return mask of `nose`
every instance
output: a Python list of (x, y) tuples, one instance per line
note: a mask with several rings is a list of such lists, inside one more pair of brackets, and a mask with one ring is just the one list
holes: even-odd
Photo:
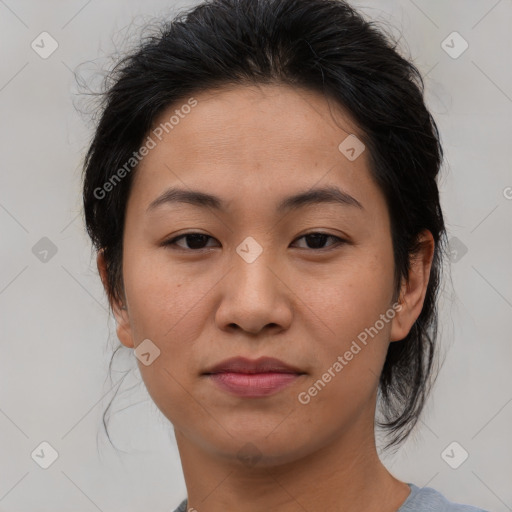
[(235, 253), (231, 270), (222, 281), (221, 289), (222, 297), (219, 307), (216, 313), (216, 322), (219, 328), (225, 330), (240, 329), (253, 335), (258, 334), (265, 330), (269, 330), (277, 332), (288, 329), (292, 319), (292, 293), (284, 275), (277, 265), (267, 257), (265, 250), (255, 261), (249, 263)]

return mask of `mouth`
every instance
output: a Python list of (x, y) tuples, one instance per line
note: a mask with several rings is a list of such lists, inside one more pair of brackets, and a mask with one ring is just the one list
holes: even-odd
[(297, 374), (306, 373), (296, 367), (285, 363), (279, 359), (268, 357), (261, 357), (255, 360), (251, 360), (243, 357), (235, 357), (222, 361), (209, 369), (203, 374), (207, 375), (223, 373), (242, 373), (247, 374), (270, 373), (280, 373)]
[(226, 360), (216, 365), (203, 374), (220, 389), (236, 396), (257, 398), (272, 395), (287, 387), (307, 373), (295, 367), (274, 358), (263, 357), (256, 360), (251, 360), (244, 358), (238, 357)]

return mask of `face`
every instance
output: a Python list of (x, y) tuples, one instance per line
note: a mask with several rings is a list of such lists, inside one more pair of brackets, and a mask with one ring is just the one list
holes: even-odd
[[(157, 119), (150, 135), (155, 143), (137, 168), (127, 206), (124, 235), (123, 270), (126, 310), (115, 307), (118, 337), (123, 344), (150, 355), (138, 363), (144, 383), (159, 409), (173, 423), (177, 436), (214, 456), (236, 460), (250, 442), (263, 463), (288, 462), (313, 452), (344, 435), (372, 436), (378, 380), (390, 341), (404, 338), (421, 310), (428, 274), (428, 261), (413, 280), (401, 312), (393, 301), (393, 254), (389, 218), (384, 196), (370, 176), (368, 153), (348, 141), (338, 149), (350, 133), (361, 138), (360, 130), (344, 111), (315, 92), (267, 85), (218, 89), (193, 96), (196, 103), (184, 101), (169, 108)], [(231, 380), (203, 375), (215, 365), (237, 355), (254, 361), (264, 356), (276, 358), (300, 371), (292, 375), (275, 374), (257, 383), (253, 376), (241, 382), (239, 374)], [(161, 196), (171, 188), (213, 195), (218, 201), (179, 200)], [(171, 128), (160, 128), (175, 113)], [(238, 391), (222, 387), (222, 382), (238, 386)], [(104, 276), (104, 266), (100, 257), (97, 264)], [(294, 201), (287, 198), (308, 194)]]

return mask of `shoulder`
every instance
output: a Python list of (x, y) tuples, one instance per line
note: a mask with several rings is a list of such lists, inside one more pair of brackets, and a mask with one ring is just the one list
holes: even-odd
[(180, 504), (174, 511), (175, 512), (188, 512), (187, 509), (187, 499), (184, 499)]
[(439, 492), (432, 488), (428, 487), (420, 488), (410, 482), (408, 485), (411, 487), (411, 493), (407, 499), (397, 512), (488, 512), (484, 510), (473, 506), (456, 503), (449, 501)]
[[(411, 493), (397, 512), (489, 512), (473, 506), (455, 503), (448, 500), (440, 493), (434, 489), (429, 487), (418, 488), (415, 484), (409, 483), (411, 489)], [(184, 499), (174, 512), (187, 512), (187, 499)]]

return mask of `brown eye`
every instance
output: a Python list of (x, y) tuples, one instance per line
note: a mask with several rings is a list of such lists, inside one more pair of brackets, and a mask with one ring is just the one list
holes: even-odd
[[(203, 233), (192, 232), (182, 234), (163, 243), (162, 245), (182, 249), (188, 251), (199, 251), (206, 248), (206, 244), (209, 239), (216, 240), (212, 237)], [(295, 239), (298, 240), (305, 239), (308, 247), (300, 247), (305, 249), (319, 250), (328, 249), (342, 244), (346, 241), (339, 237), (325, 233), (317, 232), (312, 232)], [(325, 243), (330, 239), (336, 243), (331, 243), (329, 246), (325, 247)], [(185, 240), (185, 246), (176, 243), (182, 239)]]
[[(213, 240), (211, 236), (200, 233), (196, 233), (192, 232), (190, 233), (185, 233), (163, 243), (164, 246), (176, 246), (182, 249), (187, 250), (197, 251), (205, 248), (205, 244), (209, 238)], [(182, 245), (178, 245), (177, 242), (182, 239), (185, 239), (185, 244), (189, 246), (183, 247)]]
[(312, 249), (324, 249), (324, 245), (328, 239), (334, 239), (338, 243), (331, 244), (330, 247), (339, 245), (345, 242), (344, 240), (339, 237), (325, 233), (317, 232), (313, 232), (302, 236), (296, 240), (305, 239), (310, 247), (305, 247)]

